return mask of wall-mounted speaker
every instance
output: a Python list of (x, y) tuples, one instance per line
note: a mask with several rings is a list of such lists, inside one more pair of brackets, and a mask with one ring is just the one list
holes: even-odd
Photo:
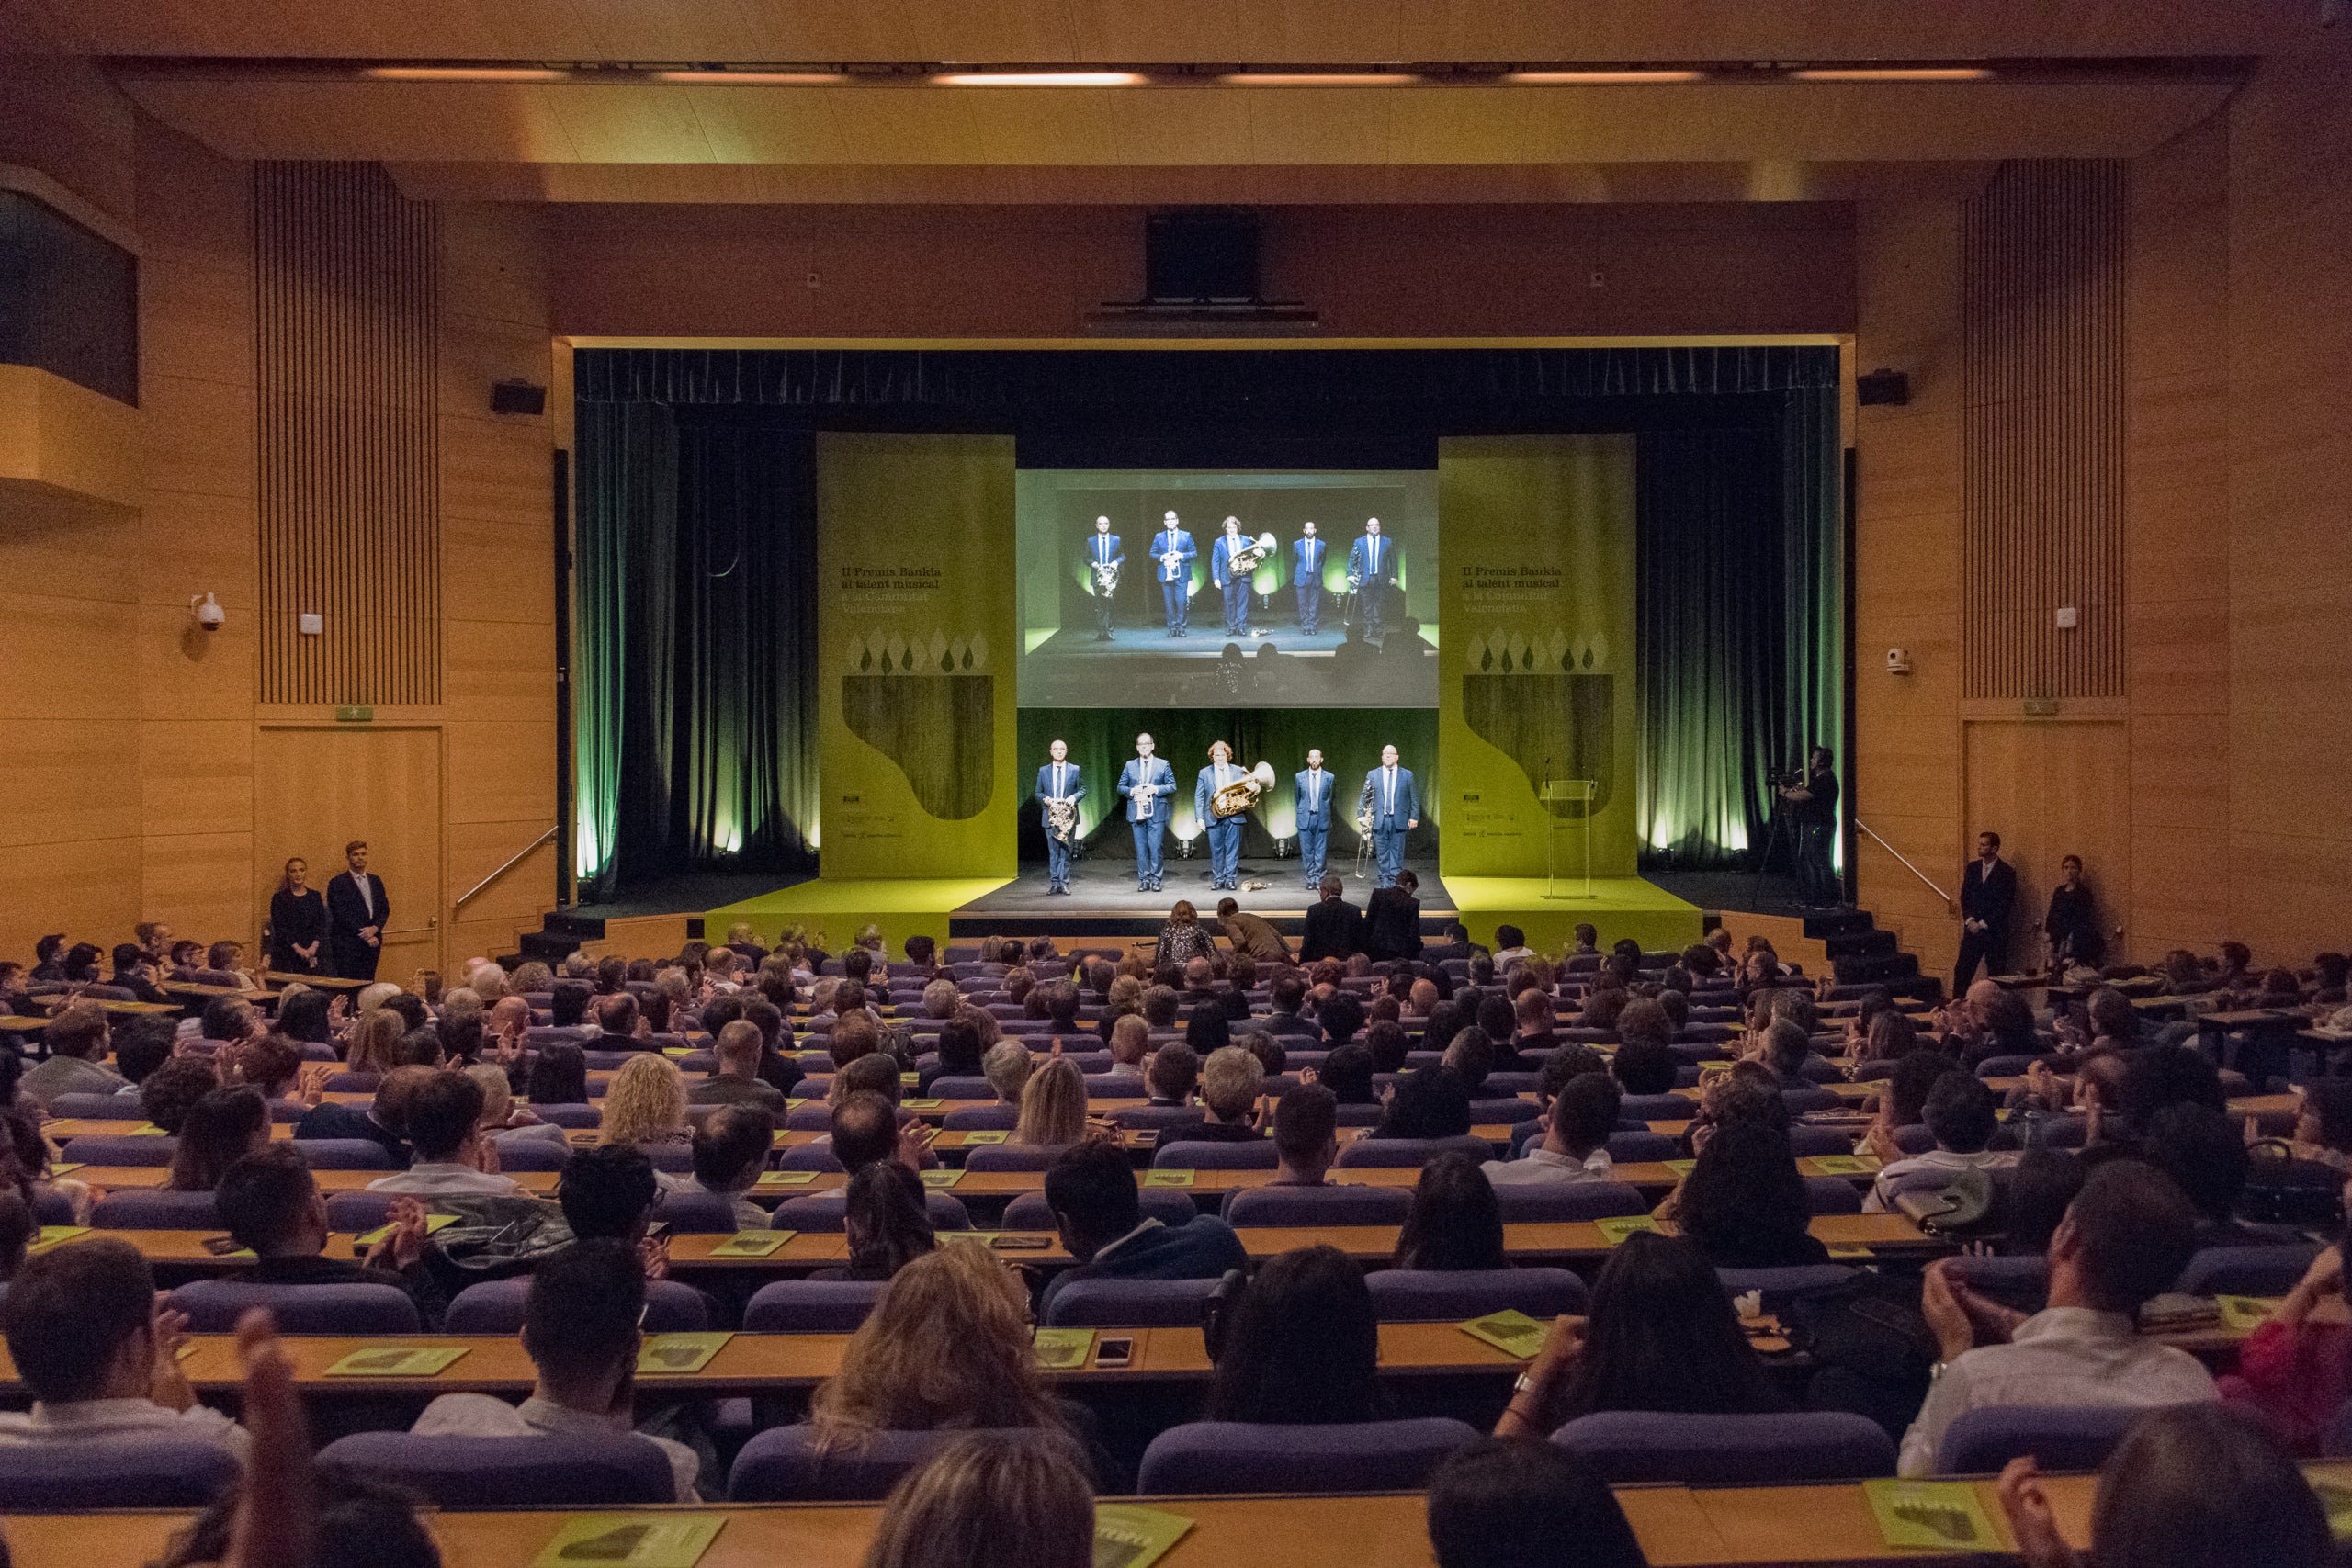
[(545, 412), (546, 388), (520, 379), (494, 382), (491, 389), (491, 406), (493, 413), (539, 416)]
[(1858, 376), (1856, 383), (1859, 402), (1865, 406), (1905, 406), (1910, 399), (1910, 385), (1906, 373), (1888, 368)]

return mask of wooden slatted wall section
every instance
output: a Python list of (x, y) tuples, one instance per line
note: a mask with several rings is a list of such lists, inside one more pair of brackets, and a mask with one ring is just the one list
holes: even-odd
[[(2104, 161), (2038, 161), (2008, 164), (1965, 209), (1962, 226), (1963, 385), (1962, 636), (1967, 698), (2122, 696), (2125, 688), (2123, 611), (2125, 164)], [(2075, 606), (2079, 626), (2060, 630), (2055, 612)]]
[[(437, 238), (434, 206), (406, 199), (375, 164), (261, 162), (254, 175), (261, 621), (259, 700), (289, 704), (438, 704), (441, 700), (441, 548), (437, 483)], [(324, 635), (301, 636), (297, 617), (309, 611), (324, 616)]]

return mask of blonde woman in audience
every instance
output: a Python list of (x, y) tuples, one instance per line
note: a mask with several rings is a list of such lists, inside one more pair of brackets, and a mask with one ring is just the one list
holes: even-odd
[(1016, 1561), (1028, 1568), (1090, 1568), (1094, 1560), (1094, 1498), (1082, 1457), (1069, 1440), (1044, 1433), (1013, 1440), (957, 1438), (926, 1464), (904, 1477), (888, 1496), (863, 1568), (998, 1568)]
[(552, 970), (544, 963), (533, 960), (518, 965), (511, 979), (511, 991), (517, 995), (547, 991), (551, 988), (553, 978)]
[(568, 1142), (564, 1128), (539, 1121), (528, 1109), (516, 1105), (505, 1068), (483, 1062), (466, 1069), (466, 1075), (482, 1087), (484, 1093), (484, 1111), (479, 1125), (484, 1134), (503, 1147), (521, 1141), (546, 1141), (563, 1147)]
[(686, 1088), (680, 1069), (664, 1056), (650, 1052), (635, 1055), (612, 1077), (604, 1101), (598, 1143), (644, 1146), (684, 1142), (688, 1136)]
[(1035, 1366), (1027, 1292), (1018, 1279), (985, 1247), (951, 1245), (906, 1263), (844, 1349), (839, 1371), (817, 1389), (810, 1409), (820, 1448), (855, 1450), (878, 1432), (1027, 1428), (1066, 1434), (1066, 1415)]
[(1021, 1091), (1019, 1117), (1011, 1143), (1057, 1147), (1076, 1143), (1087, 1131), (1086, 1091), (1082, 1075), (1075, 1063), (1056, 1055), (1036, 1067)]
[(395, 1053), (406, 1028), (401, 1014), (380, 1007), (363, 1013), (348, 1038), (345, 1066), (346, 1072), (381, 1076), (390, 1071), (397, 1064)]
[(357, 1017), (364, 1018), (380, 1010), (386, 1001), (401, 994), (401, 987), (388, 981), (379, 981), (365, 987), (358, 993), (355, 1011)]

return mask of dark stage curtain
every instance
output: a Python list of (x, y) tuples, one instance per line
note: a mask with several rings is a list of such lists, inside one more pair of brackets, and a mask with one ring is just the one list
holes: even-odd
[(1641, 819), (1645, 863), (1686, 869), (1741, 866), (1764, 849), (1771, 820), (1770, 770), (1801, 767), (1813, 743), (1842, 751), (1842, 562), (1834, 441), (1835, 391), (1789, 393), (1781, 419), (1765, 427), (1645, 432), (1637, 458), (1638, 652), (1643, 753)]
[(578, 410), (579, 865), (604, 896), (661, 877), (711, 867), (786, 871), (814, 868), (806, 829), (816, 806), (814, 446), (808, 432), (764, 422), (742, 423), (650, 402), (582, 402)]

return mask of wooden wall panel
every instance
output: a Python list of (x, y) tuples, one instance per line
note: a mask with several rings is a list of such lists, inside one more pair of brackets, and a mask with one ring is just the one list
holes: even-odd
[(2003, 855), (2018, 871), (2018, 885), (2009, 962), (2014, 968), (2037, 968), (2045, 948), (2034, 933), (2058, 877), (2058, 863), (2066, 853), (2081, 856), (2104, 930), (2130, 927), (2132, 879), (2130, 820), (2116, 796), (2115, 784), (2129, 772), (2131, 738), (2126, 721), (1979, 720), (1965, 724), (1963, 743), (1967, 803), (1973, 822), (2001, 833)]
[[(404, 198), (377, 164), (265, 163), (255, 165), (255, 277), (260, 409), (261, 700), (271, 703), (435, 704), (440, 700), (440, 551), (438, 491), (436, 209)], [(324, 615), (324, 635), (301, 636), (296, 617), (305, 612)]]
[[(2109, 161), (2049, 161), (2009, 164), (1963, 211), (1964, 427), (1962, 597), (1966, 695), (1972, 698), (2121, 696), (2125, 687), (2122, 575), (2125, 183), (2123, 165)], [(2080, 624), (2072, 629), (2055, 625), (2059, 609), (2074, 608)]]

